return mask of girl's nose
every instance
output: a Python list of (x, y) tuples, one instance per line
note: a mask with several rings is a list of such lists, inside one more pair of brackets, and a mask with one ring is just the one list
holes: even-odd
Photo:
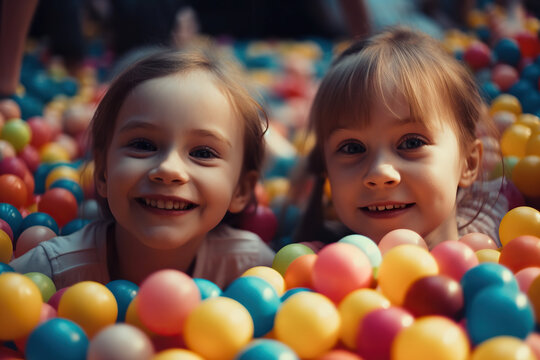
[(176, 151), (172, 151), (164, 158), (150, 171), (149, 176), (152, 181), (159, 182), (166, 184), (181, 184), (186, 183), (189, 179), (186, 169), (185, 161), (181, 157)]
[(400, 172), (392, 165), (389, 160), (380, 156), (374, 161), (373, 161), (364, 178), (364, 185), (370, 189), (385, 188), (391, 188), (396, 186), (400, 183), (401, 179)]

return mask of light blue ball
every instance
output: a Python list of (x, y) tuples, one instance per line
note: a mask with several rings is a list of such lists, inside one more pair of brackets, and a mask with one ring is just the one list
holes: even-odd
[(371, 264), (374, 268), (379, 266), (382, 260), (382, 255), (376, 243), (371, 239), (363, 235), (357, 234), (353, 234), (344, 237), (337, 242), (339, 242), (351, 244), (356, 246), (362, 250), (367, 256)]
[(285, 344), (276, 340), (270, 339), (257, 339), (252, 341), (241, 350), (239, 354), (235, 358), (235, 360), (295, 360), (299, 359), (295, 352)]
[(200, 278), (193, 278), (194, 281), (198, 288), (201, 295), (201, 300), (204, 300), (209, 298), (221, 296), (222, 292), (221, 288), (218, 285), (211, 281), (206, 279)]

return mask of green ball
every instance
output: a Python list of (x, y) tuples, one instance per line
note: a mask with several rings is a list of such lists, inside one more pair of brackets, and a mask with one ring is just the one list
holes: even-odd
[(37, 272), (29, 272), (24, 275), (32, 280), (36, 284), (40, 291), (44, 302), (48, 302), (51, 296), (56, 293), (56, 288), (52, 280), (47, 275)]
[(305, 245), (298, 243), (290, 244), (283, 247), (275, 254), (272, 265), (272, 268), (279, 272), (284, 277), (287, 269), (291, 262), (301, 255), (310, 254), (314, 254), (314, 251), (309, 247)]
[(0, 138), (7, 141), (12, 144), (16, 151), (19, 152), (30, 142), (31, 138), (31, 130), (28, 124), (24, 121), (20, 119), (12, 119), (7, 121), (2, 128), (0, 135)]

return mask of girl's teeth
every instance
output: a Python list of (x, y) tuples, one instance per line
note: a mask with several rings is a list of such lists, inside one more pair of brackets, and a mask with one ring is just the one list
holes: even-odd
[(188, 208), (189, 204), (185, 202), (176, 201), (170, 200), (166, 200), (158, 199), (160, 200), (148, 199), (144, 199), (145, 205), (161, 209), (172, 210), (184, 210)]
[(406, 205), (404, 204), (399, 204), (394, 205), (388, 205), (372, 206), (368, 206), (368, 210), (371, 211), (381, 211), (397, 209), (402, 209), (406, 207)]

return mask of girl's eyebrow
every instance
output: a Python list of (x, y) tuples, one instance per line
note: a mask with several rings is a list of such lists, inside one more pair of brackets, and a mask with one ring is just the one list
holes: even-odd
[(136, 120), (131, 120), (121, 126), (118, 130), (119, 132), (130, 131), (128, 130), (139, 129), (152, 129), (157, 127), (153, 124), (140, 119), (134, 119)]
[(230, 148), (232, 148), (232, 145), (228, 139), (224, 136), (218, 132), (206, 129), (192, 129), (187, 132), (191, 135), (192, 135), (200, 137), (207, 137), (215, 140), (219, 142), (223, 143)]

